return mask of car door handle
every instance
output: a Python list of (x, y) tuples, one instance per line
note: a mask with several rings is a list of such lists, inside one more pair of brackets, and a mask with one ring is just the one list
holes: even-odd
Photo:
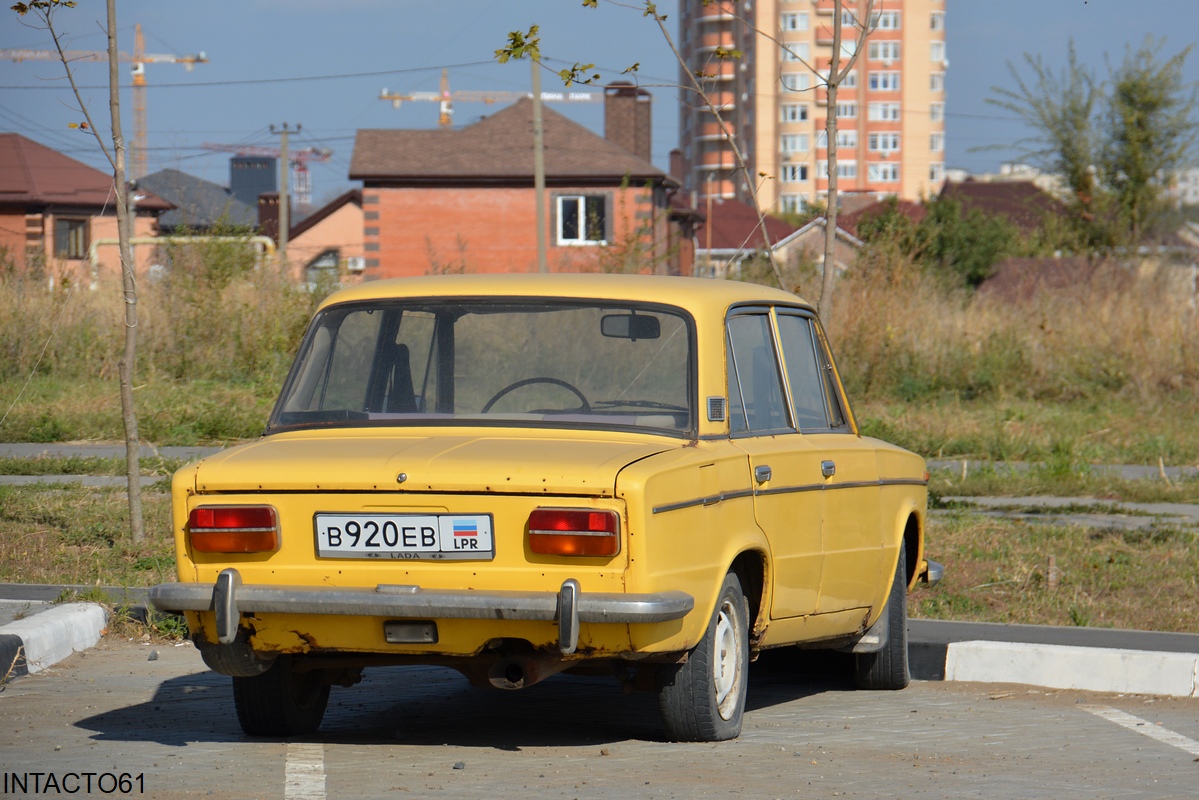
[(835, 463), (831, 460), (825, 460), (821, 462), (821, 472), (823, 477), (829, 478), (835, 475), (836, 470)]
[(772, 470), (770, 466), (766, 465), (756, 466), (754, 471), (755, 479), (759, 484), (764, 483), (770, 480), (772, 476)]

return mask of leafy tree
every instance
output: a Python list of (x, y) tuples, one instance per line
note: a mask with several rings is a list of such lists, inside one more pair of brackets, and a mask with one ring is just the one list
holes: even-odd
[(1020, 235), (1015, 226), (1003, 218), (974, 209), (964, 214), (959, 201), (937, 197), (926, 204), (926, 214), (918, 224), (900, 211), (894, 197), (878, 213), (866, 216), (858, 223), (858, 236), (868, 245), (867, 263), (871, 260), (893, 263), (895, 256), (903, 256), (926, 268), (949, 275), (968, 286), (975, 287), (991, 275), (995, 264), (1007, 257), (1022, 252)]
[(1120, 68), (1109, 71), (1108, 83), (1100, 82), (1093, 70), (1080, 63), (1072, 41), (1069, 46), (1066, 67), (1055, 73), (1040, 56), (1024, 55), (1028, 79), (1010, 62), (1008, 66), (1016, 88), (995, 86), (987, 102), (1018, 115), (1034, 133), (1009, 146), (1020, 157), (1063, 177), (1070, 194), (1068, 200), (1078, 239), (1085, 247), (1104, 247), (1123, 242), (1138, 243), (1166, 211), (1165, 194), (1175, 173), (1189, 161), (1196, 138), (1193, 114), (1196, 99), (1195, 90), (1184, 83), (1181, 72), (1189, 47), (1161, 64), (1157, 58), (1162, 44), (1149, 39), (1136, 51), (1128, 50)]
[(1191, 46), (1160, 64), (1157, 57), (1163, 43), (1147, 38), (1137, 50), (1127, 49), (1123, 63), (1112, 75), (1112, 86), (1104, 120), (1101, 162), (1105, 182), (1114, 193), (1122, 221), (1133, 242), (1138, 242), (1149, 225), (1167, 209), (1165, 193), (1173, 176), (1188, 163), (1196, 140), (1195, 124), (1191, 117), (1195, 107), (1196, 89), (1187, 87), (1183, 78), (1183, 65)]

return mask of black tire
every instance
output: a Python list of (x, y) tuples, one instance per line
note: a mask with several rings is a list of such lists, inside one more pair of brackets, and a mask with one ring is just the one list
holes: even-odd
[(291, 657), (279, 656), (268, 670), (254, 677), (232, 677), (234, 700), (239, 722), (244, 732), (252, 736), (282, 737), (310, 734), (319, 729), (327, 704), (331, 687), (323, 682), (320, 670), (298, 672)]
[(905, 688), (910, 682), (907, 635), (907, 593), (906, 548), (901, 543), (893, 581), (883, 613), (888, 614), (888, 638), (879, 652), (855, 654), (856, 682), (859, 688), (875, 690), (897, 690)]
[(673, 741), (718, 741), (736, 738), (741, 732), (747, 687), (749, 658), (748, 639), (748, 606), (738, 577), (730, 572), (725, 579), (705, 635), (683, 664), (662, 667), (659, 672), (658, 700), (667, 735)]

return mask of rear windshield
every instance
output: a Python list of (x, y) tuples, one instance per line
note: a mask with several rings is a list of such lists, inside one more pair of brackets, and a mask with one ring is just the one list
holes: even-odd
[(546, 426), (646, 428), (685, 436), (695, 431), (693, 337), (691, 319), (677, 309), (653, 305), (509, 300), (495, 301), (430, 300), (347, 304), (327, 308), (312, 322), (270, 421), (268, 430), (306, 426), (355, 425), (493, 424)]

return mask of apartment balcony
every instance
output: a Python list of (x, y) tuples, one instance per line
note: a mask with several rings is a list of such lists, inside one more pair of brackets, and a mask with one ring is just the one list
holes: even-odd
[(715, 171), (732, 170), (738, 167), (735, 156), (732, 152), (724, 151), (718, 151), (716, 152), (700, 153), (696, 161), (695, 169), (699, 171)]
[[(712, 141), (727, 140), (729, 136), (718, 122), (707, 122), (701, 124), (696, 127), (694, 137), (698, 141)], [(735, 133), (735, 128), (730, 125), (729, 130)]]
[[(834, 32), (832, 26), (820, 25), (815, 32), (815, 41), (817, 45), (832, 46), (834, 39)], [(843, 30), (843, 39), (845, 39), (846, 30)], [(849, 32), (852, 36), (852, 31)]]
[(693, 17), (701, 22), (728, 21), (734, 19), (734, 3), (730, 0), (725, 0), (721, 2), (714, 2), (708, 5), (701, 7)]
[(736, 76), (736, 65), (730, 61), (713, 60), (696, 68), (696, 72), (703, 74), (696, 76), (705, 83), (720, 83), (734, 80)]
[(735, 92), (729, 91), (710, 92), (708, 96), (714, 109), (718, 111), (723, 111), (732, 109), (736, 107), (736, 96)]
[(708, 52), (714, 52), (718, 47), (727, 50), (732, 50), (736, 48), (733, 35), (728, 31), (715, 31), (713, 32), (705, 33), (696, 40), (695, 52), (701, 53)]
[(820, 15), (832, 15), (835, 11), (835, 5), (834, 0), (816, 0), (815, 7), (815, 12)]

